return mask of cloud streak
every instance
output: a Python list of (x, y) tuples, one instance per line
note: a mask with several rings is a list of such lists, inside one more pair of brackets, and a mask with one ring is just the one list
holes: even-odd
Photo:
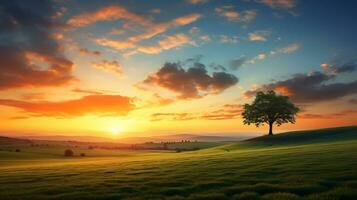
[(306, 113), (298, 115), (298, 118), (305, 119), (337, 119), (339, 118), (357, 114), (357, 110), (341, 110), (343, 111), (333, 113), (321, 114), (310, 113)]
[(151, 121), (161, 121), (166, 120), (175, 121), (196, 120), (228, 120), (235, 119), (240, 117), (243, 110), (242, 105), (238, 104), (227, 104), (220, 106), (218, 109), (211, 111), (199, 113), (190, 113), (186, 112), (180, 113), (155, 113), (151, 115)]
[(82, 13), (83, 14), (76, 15), (70, 18), (67, 22), (67, 24), (73, 27), (80, 27), (87, 26), (94, 23), (101, 21), (109, 21), (123, 19), (127, 20), (141, 24), (146, 24), (150, 23), (150, 20), (140, 15), (134, 13), (119, 5), (111, 5), (109, 6), (103, 7), (95, 11)]
[(142, 24), (143, 30), (141, 34), (134, 35), (122, 40), (116, 40), (105, 38), (99, 38), (95, 40), (98, 44), (116, 49), (122, 51), (126, 51), (125, 55), (132, 55), (138, 53), (156, 54), (169, 49), (189, 43), (189, 37), (183, 33), (179, 33), (166, 36), (162, 39), (158, 41), (158, 44), (148, 45), (143, 45), (139, 43), (142, 41), (147, 40), (152, 38), (167, 31), (171, 28), (178, 27), (193, 23), (199, 19), (202, 15), (195, 13), (179, 17), (178, 17), (168, 22), (160, 23), (149, 22), (145, 24)]
[(120, 77), (121, 75), (122, 77), (122, 67), (119, 62), (115, 61), (116, 60), (111, 61), (105, 60), (103, 60), (99, 62), (92, 62), (92, 66), (97, 69), (109, 72), (111, 72)]
[(264, 52), (259, 54), (253, 58), (248, 61), (248, 63), (253, 64), (254, 64), (258, 61), (260, 61), (272, 56), (279, 54), (289, 54), (294, 52), (300, 49), (300, 45), (297, 43), (292, 43), (284, 47), (279, 48), (272, 50), (269, 52)]
[(270, 33), (269, 31), (254, 31), (256, 32), (249, 33), (248, 37), (250, 41), (267, 41), (267, 36), (271, 34)]
[(14, 107), (22, 110), (32, 116), (45, 117), (62, 117), (66, 118), (82, 116), (89, 114), (114, 116), (123, 116), (128, 114), (135, 107), (132, 103), (132, 99), (128, 97), (117, 95), (101, 95), (90, 95), (77, 99), (57, 102), (43, 101), (35, 102), (23, 101), (7, 99), (0, 99), (0, 105)]
[(189, 37), (186, 34), (180, 33), (177, 34), (165, 36), (162, 40), (159, 40), (157, 44), (154, 45), (140, 46), (137, 48), (137, 51), (148, 54), (157, 54), (165, 50), (170, 50), (168, 49), (176, 48), (182, 46), (191, 42)]
[(294, 0), (255, 0), (258, 2), (266, 5), (272, 8), (287, 9), (291, 9), (296, 7), (296, 1)]

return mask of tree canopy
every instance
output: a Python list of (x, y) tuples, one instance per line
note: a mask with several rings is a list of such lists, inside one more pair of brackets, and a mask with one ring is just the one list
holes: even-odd
[(261, 92), (257, 92), (255, 99), (251, 104), (244, 104), (244, 110), (242, 114), (244, 120), (243, 123), (249, 125), (254, 124), (258, 127), (264, 124), (269, 124), (269, 135), (273, 135), (272, 129), (274, 122), (279, 126), (285, 123), (295, 123), (295, 115), (299, 112), (299, 108), (297, 107), (290, 101), (288, 96), (279, 95), (272, 91), (265, 92), (267, 93)]

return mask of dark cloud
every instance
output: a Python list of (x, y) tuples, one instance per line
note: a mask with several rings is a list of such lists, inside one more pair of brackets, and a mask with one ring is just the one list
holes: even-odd
[(219, 64), (218, 64), (213, 63), (208, 66), (213, 69), (215, 71), (224, 71), (224, 72), (228, 70), (223, 66)]
[(349, 63), (345, 64), (340, 67), (335, 68), (335, 73), (351, 72), (355, 71), (356, 67), (356, 64), (354, 63)]
[(102, 53), (99, 51), (93, 51), (86, 48), (79, 48), (79, 52), (83, 55), (94, 56), (100, 56)]
[(42, 101), (36, 102), (23, 101), (7, 99), (0, 99), (0, 105), (13, 107), (21, 109), (32, 116), (36, 116), (43, 117), (41, 116), (54, 117), (73, 117), (82, 116), (88, 114), (108, 115), (113, 116), (122, 116), (127, 114), (130, 110), (134, 109), (134, 105), (132, 103), (132, 99), (128, 97), (117, 95), (89, 95), (78, 99), (62, 101), (58, 102)]
[(331, 75), (319, 72), (313, 72), (309, 74), (295, 74), (292, 78), (285, 80), (281, 81), (277, 81), (269, 84), (264, 85), (257, 89), (248, 91), (245, 94), (246, 96), (251, 97), (255, 95), (257, 91), (275, 90), (283, 94), (290, 96), (293, 101), (300, 103), (313, 102), (331, 100), (337, 99), (341, 97), (357, 93), (357, 81), (354, 81), (346, 83), (327, 83), (334, 79), (339, 73), (346, 72), (351, 72), (356, 68), (349, 65), (345, 65), (336, 69), (336, 73)]
[(341, 110), (343, 111), (333, 113), (323, 114), (306, 113), (299, 115), (298, 114), (298, 118), (307, 119), (335, 119), (351, 115), (353, 115), (357, 114), (357, 110)]
[(34, 87), (47, 86), (56, 86), (65, 84), (76, 79), (71, 74), (73, 63), (64, 57), (60, 47), (53, 35), (54, 31), (62, 27), (60, 23), (54, 21), (56, 12), (49, 1), (15, 1), (3, 1), (0, 6), (0, 66), (1, 70), (0, 79), (0, 89), (5, 89), (30, 86)]
[(236, 70), (242, 66), (247, 60), (247, 59), (244, 55), (243, 57), (239, 57), (241, 58), (231, 60), (229, 64), (230, 64), (230, 69), (235, 70)]
[(357, 106), (357, 99), (351, 99), (350, 98), (349, 103), (354, 104), (356, 104)]
[(147, 77), (140, 85), (154, 85), (162, 87), (170, 90), (179, 94), (177, 98), (183, 99), (200, 98), (209, 94), (215, 94), (219, 93), (232, 86), (238, 83), (238, 78), (231, 74), (224, 72), (214, 72), (211, 76), (208, 72), (205, 65), (199, 62), (193, 62), (187, 70), (182, 67), (181, 63), (168, 63), (170, 62), (164, 64), (157, 72)]
[(324, 63), (320, 65), (323, 69), (325, 73), (332, 75), (336, 75), (340, 73), (349, 72), (354, 72), (356, 69), (357, 62), (355, 61), (346, 62), (342, 59), (337, 59), (329, 63)]

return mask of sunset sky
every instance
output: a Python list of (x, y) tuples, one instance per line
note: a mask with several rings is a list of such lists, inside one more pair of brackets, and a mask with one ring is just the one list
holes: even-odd
[(109, 137), (116, 133), (120, 137), (131, 137), (182, 133), (221, 134), (266, 133), (267, 127), (243, 126), (241, 115), (242, 105), (252, 101), (256, 91), (274, 90), (291, 98), (301, 109), (296, 124), (284, 125), (274, 130), (281, 131), (352, 125), (357, 125), (357, 11), (357, 1), (248, 0), (218, 0), (86, 1), (55, 0), (51, 1), (0, 1), (0, 134), (13, 135), (49, 134), (58, 135), (84, 135)]

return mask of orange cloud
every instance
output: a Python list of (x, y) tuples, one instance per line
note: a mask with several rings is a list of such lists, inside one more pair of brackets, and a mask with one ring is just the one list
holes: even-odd
[(182, 33), (178, 33), (178, 34), (166, 36), (165, 38), (157, 42), (159, 43), (155, 45), (143, 46), (139, 46), (137, 50), (140, 52), (146, 53), (149, 54), (156, 54), (161, 52), (164, 50), (168, 50), (177, 47), (181, 46), (190, 42), (190, 38), (186, 35)]
[(159, 105), (163, 105), (161, 106), (166, 105), (167, 105), (172, 103), (176, 101), (175, 100), (170, 98), (165, 98), (156, 93), (154, 93), (153, 96), (155, 100), (155, 102)]
[(225, 17), (228, 21), (235, 22), (241, 22), (248, 23), (253, 20), (256, 16), (256, 10), (245, 10), (241, 12), (236, 11), (233, 6), (223, 6), (215, 9), (215, 12), (220, 16)]
[(286, 54), (291, 53), (298, 50), (300, 47), (300, 45), (296, 43), (291, 43), (293, 44), (290, 44), (286, 47), (284, 47), (280, 49), (276, 50), (279, 52), (284, 53)]
[(190, 113), (155, 113), (151, 115), (151, 121), (155, 121), (170, 120), (174, 121), (181, 120), (179, 121), (186, 120), (192, 120), (197, 118), (197, 117)]
[(283, 95), (288, 96), (292, 96), (294, 95), (292, 91), (291, 91), (289, 87), (285, 86), (277, 86), (275, 89), (275, 91)]
[(173, 20), (169, 24), (180, 26), (186, 25), (198, 20), (201, 16), (200, 14), (195, 13), (193, 14), (188, 15), (180, 17), (179, 17)]
[(100, 39), (96, 39), (96, 42), (99, 44), (103, 46), (107, 46), (116, 49), (121, 50), (128, 49), (136, 47), (135, 43), (128, 41), (111, 40), (110, 39), (102, 38)]
[[(121, 40), (115, 40), (104, 38), (96, 39), (96, 42), (101, 45), (106, 46), (123, 51), (126, 50), (131, 50), (125, 53), (125, 55), (129, 56), (134, 54), (138, 52), (152, 54), (160, 53), (164, 50), (167, 50), (180, 45), (187, 43), (188, 37), (182, 34), (176, 34), (172, 36), (167, 36), (156, 45), (147, 45), (145, 46), (137, 44), (141, 41), (149, 39), (166, 32), (169, 29), (173, 27), (183, 26), (192, 23), (200, 18), (202, 16), (199, 14), (194, 14), (187, 15), (180, 17), (174, 19), (168, 22), (156, 24), (152, 22), (148, 22), (147, 24), (143, 24), (144, 28), (143, 32), (140, 34), (128, 37), (127, 39)], [(168, 46), (172, 45), (172, 47)]]
[(79, 93), (90, 94), (95, 95), (99, 95), (103, 94), (103, 92), (94, 90), (84, 89), (79, 88), (76, 88), (71, 90), (73, 92)]
[(206, 120), (224, 120), (235, 119), (241, 116), (242, 110), (243, 112), (242, 105), (238, 104), (226, 104), (222, 106), (221, 105), (219, 109), (207, 112), (199, 113), (155, 113), (151, 115), (151, 121), (155, 121), (170, 120), (174, 121), (189, 120), (197, 119)]
[(85, 96), (79, 99), (70, 100), (58, 102), (41, 101), (37, 102), (32, 102), (15, 100), (5, 99), (0, 99), (0, 105), (13, 107), (21, 109), (26, 112), (34, 116), (61, 117), (73, 117), (82, 116), (88, 114), (108, 115), (115, 116), (120, 116), (127, 115), (130, 110), (134, 109), (134, 105), (132, 103), (132, 99), (128, 97), (117, 95), (88, 95), (90, 96)]
[(330, 66), (330, 64), (326, 63), (322, 63), (320, 66), (325, 70), (329, 68)]
[(30, 100), (40, 100), (45, 99), (49, 96), (47, 95), (49, 94), (41, 92), (38, 92), (34, 93), (28, 93), (21, 95), (22, 100), (23, 99)]
[(1, 70), (0, 79), (0, 89), (6, 89), (24, 87), (33, 87), (56, 86), (63, 85), (75, 80), (76, 80), (71, 74), (73, 67), (73, 63), (65, 58), (60, 57), (56, 57), (52, 55), (39, 53), (34, 51), (25, 51), (9, 50), (3, 51), (0, 49)]
[(199, 117), (200, 119), (211, 120), (222, 120), (235, 119), (241, 116), (241, 114), (243, 110), (242, 105), (238, 104), (226, 104), (222, 106), (217, 110), (215, 110), (211, 112), (207, 112), (203, 114)]
[(249, 62), (247, 63), (254, 64), (258, 61), (259, 61), (263, 60), (269, 56), (273, 56), (277, 54), (288, 54), (296, 51), (300, 49), (300, 45), (297, 43), (292, 43), (285, 47), (279, 48), (272, 50), (269, 52), (260, 53), (260, 54), (248, 61)]
[(267, 39), (266, 37), (271, 33), (268, 31), (254, 31), (256, 32), (249, 33), (249, 40), (252, 41), (266, 41)]
[(256, 57), (258, 60), (264, 60), (266, 58), (266, 54), (262, 53), (260, 54)]
[(185, 0), (190, 4), (194, 4), (195, 5), (200, 4), (204, 4), (208, 2), (210, 0)]
[(202, 15), (198, 14), (194, 13), (194, 14), (187, 15), (180, 17), (177, 18), (165, 23), (153, 24), (150, 25), (144, 33), (138, 35), (132, 36), (128, 38), (128, 41), (136, 43), (141, 41), (144, 40), (149, 39), (159, 34), (166, 32), (169, 28), (173, 27), (182, 26), (192, 23), (198, 20), (201, 16)]
[(64, 35), (61, 33), (53, 33), (51, 36), (50, 34), (51, 38), (58, 40), (60, 40), (64, 38)]
[(105, 7), (99, 9), (99, 10), (92, 12), (88, 12), (78, 15), (71, 17), (66, 23), (73, 27), (77, 27), (86, 26), (95, 23), (99, 21), (106, 21), (123, 19), (135, 22), (141, 24), (147, 24), (151, 21), (144, 17), (134, 13), (121, 6), (117, 5), (113, 5)]
[(166, 50), (169, 49), (179, 46), (183, 45), (184, 44), (189, 42), (189, 37), (186, 35), (182, 33), (177, 34), (168, 36), (167, 36), (162, 40), (161, 40), (158, 42), (161, 47)]
[(99, 51), (92, 51), (86, 48), (79, 48), (79, 52), (83, 55), (96, 56), (100, 56), (101, 54), (101, 52)]
[(269, 6), (272, 8), (278, 8), (287, 9), (291, 9), (295, 7), (296, 5), (296, 4), (295, 0), (256, 0), (259, 2)]
[(106, 71), (111, 72), (119, 76), (123, 75), (122, 74), (122, 67), (118, 62), (114, 60), (114, 61), (103, 60), (99, 62), (92, 62), (92, 66), (95, 68)]

